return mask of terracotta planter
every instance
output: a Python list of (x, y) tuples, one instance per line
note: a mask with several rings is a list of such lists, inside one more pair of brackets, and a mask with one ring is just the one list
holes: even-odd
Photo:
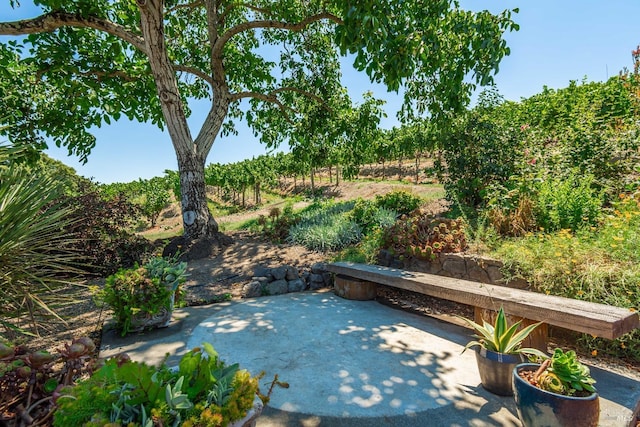
[(513, 369), (523, 361), (521, 355), (506, 354), (490, 351), (484, 348), (480, 348), (476, 353), (476, 359), (483, 388), (495, 394), (503, 396), (509, 396), (513, 395)]
[(546, 391), (534, 386), (519, 376), (518, 371), (536, 371), (540, 365), (528, 363), (523, 363), (513, 368), (513, 378), (515, 399), (518, 415), (524, 427), (565, 426), (597, 427), (600, 413), (598, 393), (593, 393), (586, 397), (580, 397), (566, 396)]

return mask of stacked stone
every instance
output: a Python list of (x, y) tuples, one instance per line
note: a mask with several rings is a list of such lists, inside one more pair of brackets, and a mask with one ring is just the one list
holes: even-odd
[(435, 258), (430, 261), (413, 258), (407, 258), (402, 261), (392, 255), (387, 250), (381, 250), (378, 257), (378, 263), (383, 266), (422, 272), (484, 283), (492, 284), (524, 289), (530, 286), (524, 279), (510, 277), (508, 281), (502, 271), (504, 266), (501, 261), (481, 256), (471, 254), (455, 253), (437, 254)]
[(272, 268), (259, 266), (254, 270), (254, 274), (251, 281), (245, 285), (243, 291), (245, 298), (282, 294), (307, 290), (315, 290), (332, 286), (332, 278), (331, 273), (327, 272), (323, 263), (316, 263), (311, 267), (310, 271), (304, 270), (299, 270), (295, 267), (287, 265)]

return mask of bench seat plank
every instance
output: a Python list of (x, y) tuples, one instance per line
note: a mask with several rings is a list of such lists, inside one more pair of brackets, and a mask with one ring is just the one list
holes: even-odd
[(501, 305), (506, 313), (572, 330), (610, 339), (614, 339), (639, 327), (640, 321), (638, 314), (628, 309), (523, 290), (424, 273), (402, 270), (379, 266), (346, 262), (336, 262), (325, 266), (330, 272), (398, 288), (477, 307), (498, 310)]

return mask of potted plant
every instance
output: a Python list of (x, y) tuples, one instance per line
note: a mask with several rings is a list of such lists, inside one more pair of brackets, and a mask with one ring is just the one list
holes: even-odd
[(513, 395), (513, 387), (512, 372), (515, 366), (523, 362), (523, 355), (529, 355), (546, 358), (546, 354), (534, 348), (523, 348), (522, 343), (540, 323), (533, 324), (519, 330), (521, 320), (509, 326), (502, 306), (498, 312), (494, 325), (485, 322), (481, 325), (471, 320), (460, 317), (476, 331), (476, 339), (466, 345), (463, 352), (472, 347), (477, 347), (476, 358), (482, 386), (492, 393), (505, 396)]
[(240, 370), (237, 364), (228, 365), (220, 360), (217, 353), (210, 344), (204, 343), (201, 348), (195, 348), (184, 355), (176, 368), (172, 369), (163, 364), (159, 367), (149, 366), (141, 362), (133, 362), (125, 356), (114, 357), (108, 360), (87, 379), (75, 385), (61, 389), (56, 401), (58, 407), (54, 414), (53, 425), (57, 427), (70, 427), (90, 425), (97, 427), (118, 426), (122, 425), (147, 427), (160, 426), (251, 426), (261, 412), (263, 405), (258, 395), (258, 377), (253, 377), (245, 370)]
[(514, 388), (517, 411), (523, 426), (530, 427), (554, 425), (555, 426), (597, 426), (599, 419), (599, 398), (594, 386), (595, 380), (591, 377), (589, 368), (577, 360), (576, 353), (571, 350), (565, 352), (561, 349), (555, 349), (551, 358), (546, 360), (541, 364), (524, 363), (517, 366), (513, 371)]
[(129, 333), (156, 327), (167, 327), (170, 322), (176, 296), (179, 292), (179, 288), (186, 280), (186, 262), (178, 262), (172, 259), (155, 257), (141, 267), (137, 265), (130, 269), (122, 269), (107, 278), (104, 288), (97, 294), (98, 300), (104, 302), (112, 309), (117, 328), (123, 336)]

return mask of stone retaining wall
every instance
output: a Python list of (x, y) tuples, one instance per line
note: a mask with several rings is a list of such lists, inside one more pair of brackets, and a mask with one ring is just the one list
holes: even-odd
[(473, 254), (455, 253), (437, 254), (436, 259), (432, 261), (429, 261), (411, 258), (402, 261), (392, 256), (387, 250), (381, 250), (378, 259), (378, 264), (384, 266), (409, 270), (474, 281), (483, 283), (499, 285), (523, 289), (530, 286), (524, 279), (516, 278), (507, 282), (502, 272), (504, 265), (501, 261)]
[(315, 290), (332, 286), (332, 274), (326, 271), (324, 263), (316, 263), (309, 269), (299, 269), (295, 267), (287, 265), (271, 268), (259, 266), (254, 270), (254, 274), (252, 280), (243, 287), (243, 294), (245, 298), (283, 294), (291, 292), (298, 292), (306, 290)]

